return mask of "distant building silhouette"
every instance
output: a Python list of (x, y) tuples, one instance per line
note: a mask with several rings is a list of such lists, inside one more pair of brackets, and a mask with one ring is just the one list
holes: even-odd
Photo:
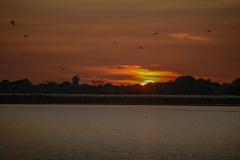
[(80, 81), (79, 76), (78, 74), (72, 78), (72, 84), (74, 85), (78, 85), (79, 83), (79, 79)]

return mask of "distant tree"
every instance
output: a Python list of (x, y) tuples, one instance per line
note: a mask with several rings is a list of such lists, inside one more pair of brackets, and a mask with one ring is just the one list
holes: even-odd
[(141, 94), (142, 92), (142, 86), (139, 84), (135, 84), (133, 85), (129, 85), (122, 87), (123, 91), (123, 94)]
[(0, 83), (0, 93), (46, 93), (65, 94), (63, 93), (70, 94), (169, 94), (182, 94), (195, 95), (193, 94), (204, 95), (217, 94), (240, 95), (240, 78), (233, 80), (232, 83), (228, 84), (225, 83), (221, 85), (217, 82), (213, 82), (209, 79), (202, 79), (204, 78), (195, 79), (193, 76), (181, 76), (175, 79), (174, 81), (149, 83), (144, 86), (138, 84), (130, 85), (125, 85), (115, 86), (102, 79), (93, 80), (91, 85), (86, 84), (75, 86), (70, 83), (71, 82), (64, 81), (60, 84), (55, 82), (47, 81), (42, 83), (38, 83), (37, 85), (32, 84), (28, 79), (24, 79), (11, 82), (8, 80), (2, 80)]
[(5, 79), (0, 82), (0, 86), (2, 86), (8, 83), (10, 83), (10, 81)]
[(6, 87), (5, 90), (8, 93), (30, 93), (32, 92), (34, 87), (28, 79), (21, 79), (23, 80), (18, 80), (13, 82), (7, 83), (8, 84), (4, 86)]
[(84, 94), (91, 94), (92, 92), (92, 86), (91, 86), (87, 84), (81, 84), (83, 85), (79, 85), (79, 93)]
[(220, 86), (220, 83), (217, 87), (216, 84), (212, 83), (210, 79), (206, 79), (200, 78), (196, 80), (196, 84), (194, 90), (194, 94), (199, 95), (210, 95), (214, 93), (212, 92), (214, 92), (216, 88)]
[(168, 94), (166, 95), (176, 94), (175, 91), (176, 90), (175, 87), (175, 82), (171, 81), (167, 81), (169, 82), (164, 82), (154, 83), (157, 84), (157, 90), (156, 94)]
[(102, 86), (107, 82), (101, 78), (102, 79), (92, 80), (92, 85), (97, 86)]
[(176, 78), (174, 82), (176, 83), (180, 83), (187, 84), (195, 83), (195, 81), (196, 81), (194, 77), (185, 75), (186, 76), (180, 76), (177, 78)]
[(105, 95), (106, 94), (114, 94), (116, 89), (115, 90), (115, 86), (110, 83), (108, 83), (104, 84)]
[(142, 93), (147, 94), (156, 94), (157, 92), (158, 86), (157, 88), (157, 83), (148, 83), (143, 86), (141, 86)]
[(71, 83), (67, 81), (63, 81), (62, 84), (64, 86), (68, 86), (73, 85)]
[(238, 79), (233, 80), (231, 84), (227, 87), (225, 89), (225, 94), (232, 95), (240, 95), (240, 78), (236, 78)]
[(67, 81), (63, 81), (62, 84), (57, 84), (57, 88), (56, 86), (57, 90), (57, 93), (72, 93), (70, 92), (72, 85), (71, 83)]
[(9, 83), (10, 85), (10, 81), (5, 79), (1, 81), (0, 84), (0, 93), (8, 93), (8, 88), (10, 87)]
[(41, 93), (50, 93), (48, 94), (53, 93), (58, 93), (59, 88), (57, 83), (55, 82), (49, 81), (45, 81), (47, 82), (40, 83), (35, 86), (35, 88), (36, 92)]
[(4, 79), (4, 81), (3, 79), (0, 83), (0, 88), (9, 83), (10, 83), (9, 80)]
[(186, 76), (181, 76), (175, 79), (174, 84), (174, 90), (175, 94), (192, 94), (194, 93), (194, 89), (196, 84), (196, 81), (194, 77), (185, 75)]
[(47, 92), (50, 93), (57, 93), (58, 91), (58, 86), (56, 82), (49, 81), (47, 85), (46, 84), (47, 88)]
[(238, 79), (233, 80), (231, 84), (232, 86), (236, 86), (240, 85), (240, 78), (236, 78)]

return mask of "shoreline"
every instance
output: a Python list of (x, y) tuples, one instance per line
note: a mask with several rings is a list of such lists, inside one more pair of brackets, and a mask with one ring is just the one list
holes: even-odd
[(82, 94), (0, 94), (0, 104), (72, 104), (95, 105), (93, 104), (100, 105), (194, 105), (207, 106), (205, 105), (212, 106), (240, 106), (240, 96), (218, 95), (96, 95), (86, 94), (88, 95)]

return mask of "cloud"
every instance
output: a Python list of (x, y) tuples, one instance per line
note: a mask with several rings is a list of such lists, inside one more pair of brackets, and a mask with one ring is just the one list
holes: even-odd
[[(81, 78), (82, 83), (88, 83), (92, 80), (101, 78), (112, 84), (140, 84), (142, 81), (147, 80), (152, 80), (156, 82), (163, 81), (168, 81), (179, 76), (179, 74), (173, 71), (169, 71), (158, 69), (151, 69), (151, 65), (139, 66), (141, 65), (112, 65), (110, 66), (76, 66), (75, 70), (78, 71), (76, 70), (80, 71), (78, 72)], [(159, 66), (161, 65), (154, 64), (154, 66)]]
[(208, 41), (208, 38), (199, 36), (194, 36), (189, 34), (183, 33), (177, 33), (175, 34), (168, 34), (169, 37), (174, 38), (181, 40), (191, 40), (204, 41)]
[[(124, 77), (131, 77), (132, 79), (132, 81), (140, 83), (141, 82), (145, 80), (152, 80), (156, 82), (161, 81), (168, 81), (173, 78), (178, 76), (179, 74), (173, 71), (166, 71), (159, 69), (161, 68), (156, 69), (156, 67), (160, 67), (162, 65), (156, 64), (152, 64), (150, 65), (145, 65), (141, 66), (137, 65), (120, 65), (106, 66), (106, 69), (107, 67), (109, 71), (108, 74), (111, 75), (115, 75), (112, 77), (116, 77), (116, 75), (120, 80), (121, 75), (124, 75)], [(118, 74), (120, 77), (117, 76)]]
[(149, 66), (157, 67), (162, 65), (157, 64), (153, 64)]
[(239, 0), (222, 0), (225, 2), (240, 2)]
[(110, 69), (141, 69), (141, 66), (131, 65), (114, 65), (110, 66), (106, 66)]

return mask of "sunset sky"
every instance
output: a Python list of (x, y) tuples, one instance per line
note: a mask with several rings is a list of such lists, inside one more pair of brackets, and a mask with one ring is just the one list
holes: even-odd
[[(101, 79), (113, 84), (139, 84), (145, 80), (151, 80), (157, 82), (163, 82), (172, 80), (182, 75), (189, 75), (198, 78), (209, 78), (213, 81), (221, 83), (225, 82), (229, 83), (233, 80), (240, 77), (240, 0), (40, 0), (1, 0), (0, 5), (0, 81), (7, 79), (11, 81), (20, 80), (26, 78), (33, 83), (41, 83), (45, 81), (52, 81), (60, 83), (67, 81), (71, 82), (73, 76), (80, 74), (80, 84), (91, 84), (92, 80)], [(15, 21), (14, 26), (9, 22)]]

